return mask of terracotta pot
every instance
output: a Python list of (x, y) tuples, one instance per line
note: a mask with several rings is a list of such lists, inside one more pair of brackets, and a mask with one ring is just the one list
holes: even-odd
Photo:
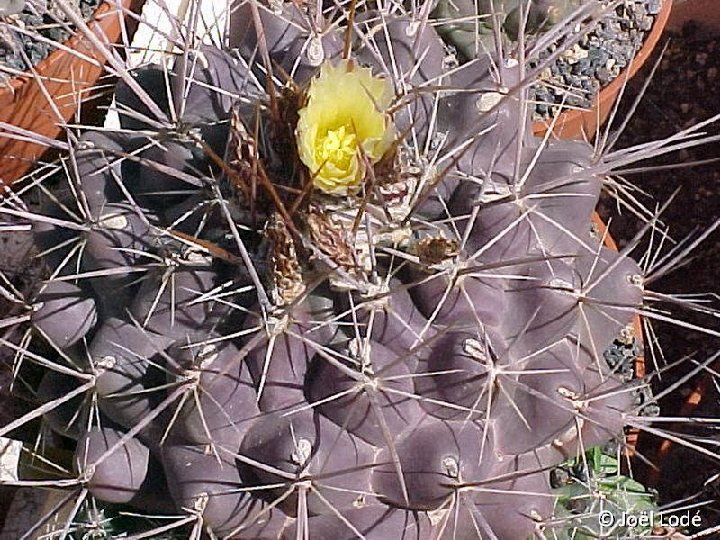
[[(68, 121), (78, 110), (80, 102), (85, 99), (102, 74), (105, 57), (82, 32), (78, 32), (65, 42), (64, 46), (97, 61), (97, 66), (63, 49), (56, 49), (44, 60), (36, 66), (37, 78), (29, 74), (13, 78), (8, 85), (0, 86), (0, 123), (8, 124), (54, 140), (61, 132), (61, 124)], [(0, 187), (4, 184), (8, 185), (26, 173), (37, 159), (48, 149), (46, 145), (26, 140), (19, 140), (7, 130), (0, 128)], [(96, 11), (88, 26), (103, 43), (112, 44), (117, 42), (121, 34), (123, 11), (115, 4), (103, 3)], [(43, 85), (59, 111), (59, 117), (53, 109), (43, 90)], [(129, 9), (134, 0), (118, 0), (123, 9)]]
[[(653, 448), (650, 455), (653, 466), (647, 467), (643, 475), (643, 484), (649, 487), (657, 487), (660, 482), (663, 465), (671, 453), (676, 444), (668, 438), (662, 438)], [(698, 381), (691, 392), (684, 401), (677, 414), (678, 419), (693, 417), (696, 409), (700, 406), (703, 399), (707, 392), (711, 390), (713, 382), (712, 376), (706, 373)], [(674, 425), (670, 424), (663, 427), (672, 431)], [(677, 425), (681, 425), (682, 421), (679, 420)]]
[[(630, 66), (623, 71), (608, 85), (600, 90), (599, 94), (594, 99), (592, 108), (584, 110), (578, 109), (569, 110), (559, 115), (552, 133), (559, 138), (568, 139), (583, 139), (592, 140), (598, 127), (603, 125), (612, 111), (618, 96), (624, 84), (639, 70), (655, 48), (666, 25), (673, 5), (673, 0), (663, 0), (661, 11), (656, 17), (652, 28)], [(548, 120), (534, 123), (533, 130), (536, 136), (542, 136), (552, 123)], [(716, 2), (720, 4), (720, 0), (707, 0), (711, 2)]]

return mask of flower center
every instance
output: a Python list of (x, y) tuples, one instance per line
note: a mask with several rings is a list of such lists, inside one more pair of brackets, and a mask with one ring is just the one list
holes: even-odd
[(350, 130), (344, 124), (335, 129), (328, 130), (324, 137), (319, 138), (316, 150), (316, 160), (320, 163), (330, 163), (339, 169), (348, 170), (351, 161), (357, 152), (357, 140), (355, 132)]

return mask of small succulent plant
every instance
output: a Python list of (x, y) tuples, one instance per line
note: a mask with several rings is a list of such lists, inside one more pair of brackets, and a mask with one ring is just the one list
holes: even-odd
[[(14, 336), (0, 342), (12, 351), (37, 407), (0, 431), (4, 435), (41, 416), (45, 433), (72, 449), (72, 458), (58, 465), (65, 486), (78, 488), (81, 499), (134, 507), (167, 520), (143, 535), (192, 530), (192, 538), (476, 538), (523, 539), (565, 528), (567, 493), (559, 497), (551, 484), (551, 469), (609, 440), (624, 448), (623, 427), (639, 421), (633, 395), (639, 387), (603, 354), (647, 303), (643, 269), (627, 253), (610, 250), (590, 218), (610, 172), (643, 156), (602, 153), (588, 143), (532, 137), (526, 98), (525, 65), (490, 52), (458, 66), (435, 29), (404, 10), (332, 6), (315, 13), (310, 5), (247, 2), (235, 6), (228, 50), (203, 45), (178, 54), (171, 71), (146, 66), (120, 81), (114, 92), (120, 130), (89, 130), (70, 142), (64, 166), (36, 188), (40, 211), (17, 210), (15, 197), (3, 200), (1, 212), (32, 222), (38, 262), (46, 278), (30, 292), (10, 291)], [(518, 5), (506, 3), (505, 29)], [(550, 9), (547, 2), (532, 2), (531, 10)]]
[(556, 495), (555, 519), (567, 526), (547, 532), (545, 537), (560, 540), (568, 539), (587, 540), (604, 536), (617, 537), (647, 537), (653, 534), (654, 524), (628, 525), (624, 522), (627, 516), (640, 516), (659, 511), (655, 495), (646, 489), (643, 485), (621, 473), (621, 463), (617, 458), (599, 447), (595, 447), (583, 455), (572, 459), (551, 471), (551, 484)]
[(511, 41), (517, 41), (520, 35), (524, 37), (547, 30), (563, 20), (582, 4), (582, 0), (531, 0), (527, 2), (515, 0), (439, 0), (431, 16), (438, 21), (438, 33), (461, 52), (464, 58), (474, 58), (494, 49), (494, 41), (496, 37), (496, 29), (502, 29), (504, 38)]

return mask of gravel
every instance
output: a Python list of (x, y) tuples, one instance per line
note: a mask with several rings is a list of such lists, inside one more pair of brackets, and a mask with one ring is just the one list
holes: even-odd
[[(645, 36), (650, 30), (665, 0), (623, 0), (615, 11), (616, 16), (609, 16), (602, 20), (592, 31), (587, 33), (574, 47), (561, 56), (541, 74), (542, 83), (535, 85), (530, 94), (530, 99), (537, 101), (534, 117), (535, 121), (549, 119), (560, 111), (562, 104), (566, 107), (590, 108), (594, 97), (600, 89), (614, 80), (631, 61), (644, 42)], [(558, 48), (557, 44), (540, 55), (540, 60), (546, 58)]]
[[(25, 71), (28, 67), (26, 59), (34, 66), (47, 57), (56, 47), (55, 43), (61, 43), (67, 40), (71, 34), (71, 30), (61, 12), (54, 4), (54, 0), (26, 0), (24, 9), (17, 14), (0, 17), (0, 78), (3, 74), (3, 67), (13, 70)], [(71, 0), (70, 3), (88, 20), (102, 0)], [(39, 35), (50, 42), (35, 38)]]

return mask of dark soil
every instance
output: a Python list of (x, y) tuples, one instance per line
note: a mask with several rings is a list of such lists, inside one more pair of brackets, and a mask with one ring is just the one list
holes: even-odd
[[(709, 36), (691, 25), (680, 35), (666, 35), (668, 47), (634, 117), (621, 137), (619, 146), (625, 147), (669, 136), (720, 113), (720, 37)], [(652, 199), (663, 205), (679, 187), (679, 192), (662, 216), (674, 240), (679, 240), (689, 235), (695, 236), (711, 227), (720, 217), (720, 160), (692, 167), (647, 171), (627, 178), (651, 197), (642, 200), (653, 207)], [(660, 439), (645, 435), (640, 442), (639, 452), (662, 466), (659, 475), (638, 463), (641, 479), (656, 479), (662, 505), (691, 497), (694, 503), (707, 503), (701, 511), (704, 529), (720, 524), (720, 481), (705, 482), (720, 472), (720, 461), (705, 458), (697, 452), (673, 444), (665, 459), (659, 460), (656, 454)], [(691, 262), (649, 284), (649, 290), (667, 293), (701, 293), (717, 309), (720, 290), (720, 231), (715, 231), (698, 247)], [(704, 363), (720, 350), (720, 339), (665, 323), (653, 322), (659, 345), (654, 355), (646, 348), (647, 359), (664, 369), (685, 357)], [(715, 370), (715, 379), (706, 371), (681, 385), (660, 401), (661, 416), (686, 416), (720, 418), (720, 397), (717, 385), (720, 381)], [(720, 159), (720, 143), (714, 142), (705, 146), (681, 151), (647, 161), (642, 165), (655, 166)], [(600, 210), (604, 218), (612, 218), (610, 229), (620, 245), (625, 245), (643, 224), (626, 212), (619, 216), (608, 204)], [(720, 443), (720, 431), (684, 424), (674, 426), (659, 423), (656, 427), (704, 437), (700, 444), (705, 447)], [(656, 394), (677, 381), (697, 365), (686, 360), (664, 372), (662, 379), (654, 378), (653, 387)], [(662, 51), (658, 48), (657, 54), (633, 80), (624, 98), (622, 118), (650, 73), (652, 65)], [(719, 332), (720, 328), (717, 318), (672, 307), (682, 320)], [(684, 401), (701, 384), (706, 392), (697, 408), (683, 406)], [(707, 134), (720, 134), (720, 124), (704, 129)], [(636, 254), (640, 256), (645, 248), (641, 245)], [(720, 362), (714, 362), (715, 369), (720, 371)]]

